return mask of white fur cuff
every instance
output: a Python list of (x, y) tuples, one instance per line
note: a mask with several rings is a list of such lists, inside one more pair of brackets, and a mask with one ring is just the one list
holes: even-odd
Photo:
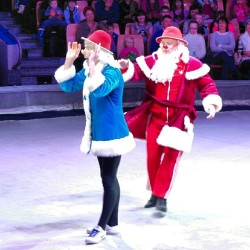
[(73, 64), (69, 69), (65, 70), (64, 69), (64, 65), (63, 65), (57, 69), (54, 76), (57, 82), (60, 83), (68, 80), (74, 77), (76, 73), (75, 67)]
[(133, 77), (134, 73), (134, 67), (133, 63), (129, 60), (128, 59), (129, 63), (129, 64), (126, 72), (122, 74), (123, 76), (124, 82), (127, 82), (128, 81)]
[(218, 112), (221, 110), (222, 106), (222, 100), (220, 96), (215, 94), (211, 94), (209, 95), (203, 99), (202, 103), (205, 111), (208, 113), (209, 113), (209, 107), (210, 105), (214, 105), (215, 107), (215, 111)]
[(189, 153), (191, 151), (193, 139), (194, 137), (194, 133), (191, 131), (186, 132), (179, 129), (175, 127), (170, 127), (167, 125), (165, 125), (162, 129), (157, 139), (157, 142), (158, 144), (163, 146), (168, 147), (181, 151)]

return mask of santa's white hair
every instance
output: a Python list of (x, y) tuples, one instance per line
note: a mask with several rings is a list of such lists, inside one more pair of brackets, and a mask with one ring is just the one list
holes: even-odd
[(178, 63), (181, 59), (182, 60), (187, 63), (189, 56), (189, 52), (187, 48), (182, 42), (178, 41), (178, 45), (177, 45), (176, 49), (175, 49), (169, 53), (165, 53), (163, 52), (161, 47), (155, 52), (154, 52), (152, 56), (157, 55), (158, 59), (151, 70), (151, 74), (150, 76), (151, 80), (152, 80), (157, 83), (160, 82), (171, 82)]

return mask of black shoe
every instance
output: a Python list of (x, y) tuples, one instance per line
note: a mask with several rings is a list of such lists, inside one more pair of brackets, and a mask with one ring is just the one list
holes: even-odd
[(163, 212), (167, 212), (167, 203), (166, 199), (160, 198), (158, 198), (156, 204), (156, 209)]
[(155, 207), (156, 206), (157, 198), (157, 197), (152, 194), (150, 198), (144, 207), (144, 208), (148, 208)]

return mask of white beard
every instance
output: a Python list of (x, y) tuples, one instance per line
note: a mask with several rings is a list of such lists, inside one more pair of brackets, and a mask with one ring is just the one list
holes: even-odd
[(174, 73), (177, 68), (177, 64), (180, 60), (180, 56), (182, 52), (183, 51), (177, 50), (170, 52), (172, 53), (167, 54), (163, 54), (161, 48), (159, 48), (156, 53), (158, 57), (152, 69), (151, 70), (150, 79), (156, 83), (160, 82), (164, 83), (168, 81), (169, 82), (171, 82), (174, 75)]

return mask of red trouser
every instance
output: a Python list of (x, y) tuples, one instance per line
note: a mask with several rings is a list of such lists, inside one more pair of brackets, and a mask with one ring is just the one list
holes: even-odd
[(162, 124), (160, 124), (158, 119), (154, 117), (151, 117), (147, 130), (147, 166), (149, 182), (149, 189), (152, 190), (152, 194), (158, 197), (167, 198), (176, 174), (178, 166), (178, 162), (183, 152), (168, 147), (164, 147), (158, 144), (157, 144), (156, 140), (162, 128)]

